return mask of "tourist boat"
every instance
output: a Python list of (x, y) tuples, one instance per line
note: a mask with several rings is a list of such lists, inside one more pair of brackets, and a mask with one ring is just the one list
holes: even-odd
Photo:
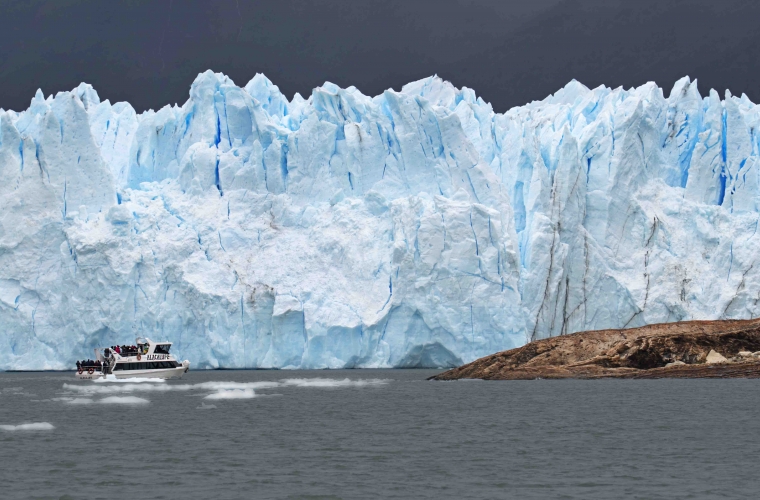
[(118, 346), (95, 349), (96, 359), (92, 361), (96, 366), (86, 363), (78, 364), (76, 378), (84, 380), (98, 379), (113, 376), (118, 379), (133, 378), (158, 378), (163, 379), (180, 378), (188, 371), (190, 364), (188, 360), (179, 363), (170, 352), (172, 342), (155, 342), (148, 338), (137, 337), (135, 346)]

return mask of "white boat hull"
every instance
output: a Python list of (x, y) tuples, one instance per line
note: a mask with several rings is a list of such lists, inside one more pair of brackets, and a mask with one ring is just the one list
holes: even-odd
[[(170, 379), (180, 378), (188, 371), (188, 367), (184, 366), (180, 366), (175, 368), (154, 369), (146, 370), (116, 370), (112, 375), (118, 379), (141, 378)], [(82, 373), (76, 373), (75, 376), (77, 380), (92, 380), (106, 378), (106, 375), (102, 374), (100, 369), (91, 374), (85, 369)]]

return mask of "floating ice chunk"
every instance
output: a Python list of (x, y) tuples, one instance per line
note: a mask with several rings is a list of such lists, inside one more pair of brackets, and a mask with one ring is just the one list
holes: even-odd
[(281, 384), (275, 381), (243, 382), (227, 382), (222, 381), (218, 382), (208, 382), (191, 385), (192, 389), (211, 390), (215, 390), (219, 391), (224, 390), (231, 390), (235, 389), (239, 390), (250, 389), (254, 390), (261, 389), (266, 389), (279, 387)]
[(254, 389), (226, 389), (207, 395), (204, 399), (217, 400), (240, 399), (250, 399), (255, 397)]
[(332, 388), (355, 387), (363, 387), (384, 385), (388, 383), (388, 380), (376, 379), (365, 379), (353, 380), (346, 378), (341, 380), (321, 378), (307, 378), (303, 379), (286, 379), (282, 381), (285, 386), (292, 386), (306, 388)]
[(51, 424), (47, 422), (39, 422), (37, 423), (30, 423), (15, 425), (0, 425), (0, 430), (9, 431), (36, 431), (53, 430), (55, 427)]
[(149, 400), (133, 396), (110, 396), (99, 400), (98, 403), (103, 404), (109, 404), (132, 405), (141, 405), (149, 403)]

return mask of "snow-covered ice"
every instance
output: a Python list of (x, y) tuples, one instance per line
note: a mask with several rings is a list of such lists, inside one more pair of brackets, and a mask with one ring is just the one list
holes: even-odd
[(634, 89), (587, 88), (574, 80), (549, 98), (498, 114), (472, 91), (432, 77), (372, 97), (328, 83), (290, 101), (262, 74), (240, 88), (224, 75), (207, 72), (196, 77), (186, 104), (138, 114), (129, 104), (102, 102), (89, 84), (47, 98), (38, 91), (26, 112), (0, 111), (0, 369), (63, 369), (102, 345), (132, 342), (137, 334), (174, 342), (174, 350), (197, 368), (309, 368), (451, 366), (537, 338), (585, 330), (681, 320), (755, 317), (760, 303), (760, 268), (757, 249), (760, 108), (744, 97), (700, 96), (696, 83), (684, 77), (667, 96), (653, 82)]

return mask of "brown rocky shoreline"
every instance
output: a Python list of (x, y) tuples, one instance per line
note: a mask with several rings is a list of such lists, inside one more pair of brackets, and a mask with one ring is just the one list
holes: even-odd
[(589, 331), (535, 341), (522, 347), (494, 354), (434, 376), (430, 380), (482, 379), (492, 380), (560, 379), (565, 378), (587, 379), (606, 378), (760, 378), (760, 319), (742, 320), (694, 321), (650, 325), (638, 328)]

